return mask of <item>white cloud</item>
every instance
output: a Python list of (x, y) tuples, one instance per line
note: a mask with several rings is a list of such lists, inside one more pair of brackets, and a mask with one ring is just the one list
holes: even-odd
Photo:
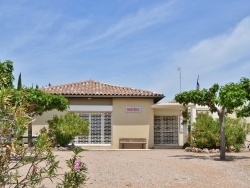
[(108, 27), (108, 28), (101, 33), (91, 37), (90, 38), (89, 40), (77, 44), (74, 49), (78, 49), (84, 46), (91, 44), (93, 44), (100, 41), (105, 40), (109, 43), (123, 37), (130, 35), (148, 28), (154, 25), (162, 23), (167, 21), (168, 20), (167, 16), (171, 14), (170, 13), (174, 4), (174, 1), (170, 1), (164, 4), (159, 4), (158, 6), (147, 8), (148, 9), (143, 8), (134, 13), (129, 14), (124, 17), (117, 23)]
[[(246, 17), (241, 21), (231, 30), (216, 37), (203, 40), (185, 51), (178, 52), (172, 57), (169, 60), (173, 62), (164, 69), (165, 74), (164, 79), (166, 81), (161, 81), (158, 87), (167, 92), (172, 91), (169, 97), (173, 98), (176, 93), (179, 92), (179, 73), (176, 67), (180, 66), (182, 70), (182, 90), (186, 90), (195, 89), (196, 80), (199, 73), (200, 76), (200, 82), (203, 87), (210, 87), (214, 83), (224, 84), (232, 81), (237, 82), (242, 76), (250, 75), (250, 70), (244, 68), (249, 67), (249, 63), (250, 53), (250, 17)], [(172, 71), (168, 71), (172, 69)]]

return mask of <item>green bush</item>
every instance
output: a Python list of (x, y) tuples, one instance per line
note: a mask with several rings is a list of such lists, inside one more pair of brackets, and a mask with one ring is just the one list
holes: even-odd
[(218, 122), (216, 121), (210, 116), (207, 114), (201, 113), (197, 115), (196, 123), (193, 124), (193, 128), (191, 131), (192, 140), (191, 141), (191, 145), (195, 147), (202, 148), (200, 149), (206, 148), (210, 149), (214, 148), (218, 148), (220, 142), (219, 135), (219, 131), (220, 131)]
[[(205, 148), (212, 149), (219, 148), (220, 146), (220, 131), (219, 120), (217, 119), (214, 120), (212, 117), (207, 114), (202, 113), (197, 115), (196, 123), (193, 124), (193, 128), (191, 132), (191, 145), (202, 149)], [(229, 151), (232, 146), (237, 150), (235, 151), (239, 151), (246, 138), (246, 136), (249, 131), (249, 125), (244, 122), (243, 120), (238, 118), (234, 119), (227, 117), (225, 119), (225, 130), (226, 146)]]
[(242, 120), (243, 119), (238, 119), (226, 118), (225, 122), (226, 126), (225, 132), (226, 138), (226, 146), (228, 150), (229, 150), (232, 145), (234, 147), (236, 151), (240, 151), (240, 149), (246, 138), (246, 136), (249, 131), (249, 125)]
[(53, 119), (48, 121), (50, 134), (51, 134), (52, 138), (54, 138), (57, 145), (58, 144), (64, 147), (68, 145), (74, 138), (74, 137), (78, 135), (82, 135), (87, 136), (89, 132), (88, 131), (88, 122), (85, 121), (80, 117), (76, 114), (67, 112), (64, 116), (54, 116)]

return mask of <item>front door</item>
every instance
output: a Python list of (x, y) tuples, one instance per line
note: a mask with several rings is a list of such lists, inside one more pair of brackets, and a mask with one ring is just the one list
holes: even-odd
[(154, 119), (154, 144), (157, 145), (157, 144), (162, 145), (162, 144), (167, 145), (178, 145), (178, 116), (155, 116)]

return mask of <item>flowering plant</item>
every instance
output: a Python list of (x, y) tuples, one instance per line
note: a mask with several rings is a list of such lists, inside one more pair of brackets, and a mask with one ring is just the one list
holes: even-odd
[(78, 155), (79, 153), (83, 151), (81, 148), (76, 147), (76, 148), (73, 149), (74, 154), (72, 158), (66, 161), (68, 166), (70, 169), (70, 171), (69, 172), (65, 172), (63, 181), (56, 187), (61, 188), (78, 188), (81, 186), (79, 185), (84, 185), (86, 180), (87, 180), (87, 175), (86, 177), (87, 169), (86, 164), (82, 162)]

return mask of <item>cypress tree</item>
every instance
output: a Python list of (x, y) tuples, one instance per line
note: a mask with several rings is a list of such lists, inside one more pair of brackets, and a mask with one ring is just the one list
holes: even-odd
[(17, 90), (21, 90), (22, 88), (21, 74), (20, 72), (18, 79), (18, 81)]

